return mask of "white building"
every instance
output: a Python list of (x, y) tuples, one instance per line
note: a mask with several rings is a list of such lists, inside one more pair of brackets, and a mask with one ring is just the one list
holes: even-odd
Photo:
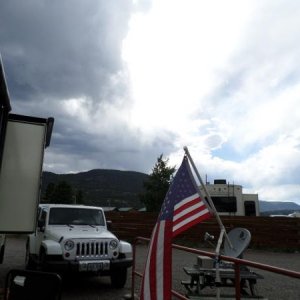
[[(206, 187), (213, 201), (217, 211), (221, 215), (244, 216), (259, 216), (259, 207), (258, 194), (243, 194), (242, 187), (243, 186), (239, 185), (231, 184), (227, 183), (225, 179), (214, 179), (214, 184), (206, 183)], [(203, 187), (200, 187), (202, 194), (205, 195)]]
[(300, 211), (296, 212), (294, 212), (288, 215), (290, 217), (296, 217), (300, 218)]

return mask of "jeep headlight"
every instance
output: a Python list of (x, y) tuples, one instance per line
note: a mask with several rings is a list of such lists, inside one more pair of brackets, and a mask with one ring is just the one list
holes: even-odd
[(67, 251), (69, 251), (73, 249), (75, 244), (74, 243), (72, 240), (67, 240), (64, 245), (64, 249)]
[(109, 244), (109, 248), (112, 250), (115, 250), (117, 248), (118, 244), (119, 243), (115, 240), (111, 240)]

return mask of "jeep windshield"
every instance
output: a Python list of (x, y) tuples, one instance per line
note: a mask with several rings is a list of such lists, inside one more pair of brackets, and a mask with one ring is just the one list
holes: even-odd
[(49, 220), (49, 225), (79, 225), (100, 226), (104, 226), (104, 219), (103, 212), (97, 209), (77, 208), (57, 207), (50, 209)]

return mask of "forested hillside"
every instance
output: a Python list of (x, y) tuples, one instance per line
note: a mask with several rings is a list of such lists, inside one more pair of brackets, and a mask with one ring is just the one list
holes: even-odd
[(74, 192), (78, 191), (82, 191), (83, 200), (84, 204), (89, 204), (103, 206), (130, 207), (139, 208), (143, 207), (138, 198), (138, 194), (143, 191), (143, 182), (147, 179), (148, 175), (143, 173), (130, 171), (109, 170), (101, 169), (90, 170), (90, 171), (73, 174), (57, 174), (49, 172), (43, 172), (42, 183), (42, 197), (45, 196), (46, 189), (49, 183), (57, 184), (63, 181), (71, 185)]

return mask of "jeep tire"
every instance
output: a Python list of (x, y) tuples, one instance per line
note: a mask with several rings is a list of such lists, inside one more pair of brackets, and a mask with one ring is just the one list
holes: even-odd
[(4, 263), (3, 262), (4, 256), (5, 247), (3, 246), (5, 245), (1, 246), (0, 253), (0, 264)]
[(125, 268), (121, 268), (123, 269), (117, 269), (113, 271), (112, 272), (110, 276), (111, 280), (111, 284), (113, 288), (120, 289), (124, 287), (127, 279), (127, 269)]
[(39, 266), (42, 271), (46, 271), (47, 269), (47, 257), (46, 250), (43, 248), (41, 248), (39, 258)]

